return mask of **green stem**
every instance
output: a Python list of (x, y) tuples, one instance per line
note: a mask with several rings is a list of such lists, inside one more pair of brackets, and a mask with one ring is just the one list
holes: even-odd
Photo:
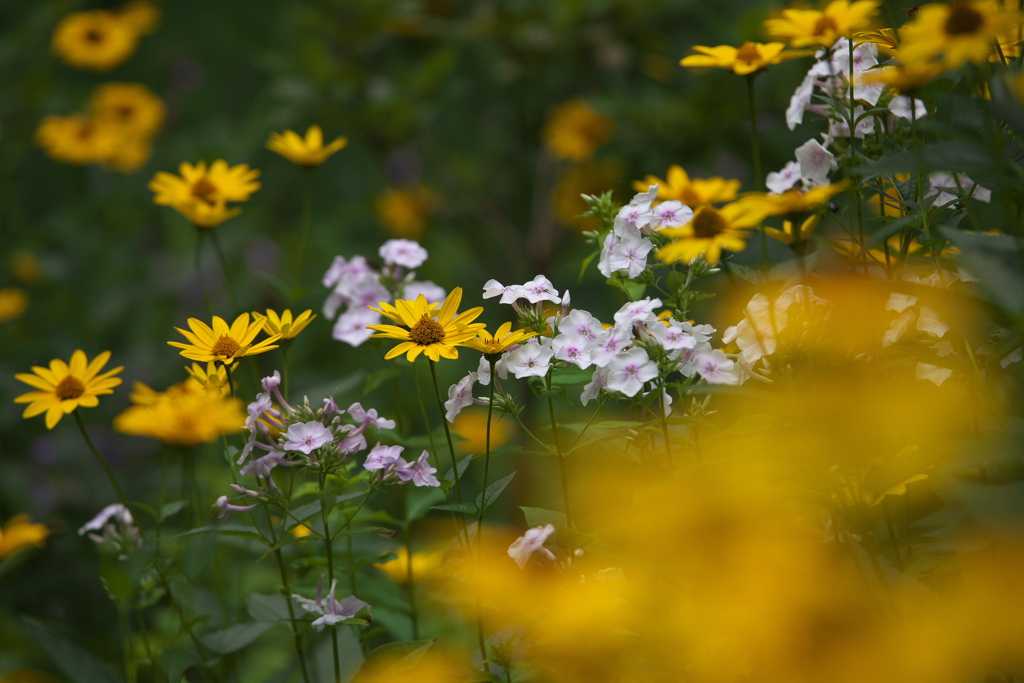
[(226, 257), (217, 233), (215, 230), (209, 230), (210, 238), (212, 242), (223, 271), (226, 287), (228, 291), (234, 311), (237, 314), (241, 309), (236, 295)]
[(556, 455), (559, 463), (561, 483), (567, 526), (572, 529), (573, 525), (567, 479), (567, 467), (565, 461), (566, 457), (561, 448), (558, 434), (553, 402), (551, 395), (551, 376), (552, 372), (550, 368), (546, 376), (547, 399), (552, 432)]
[(127, 678), (129, 683), (136, 683), (136, 671), (132, 649), (130, 621), (128, 613), (128, 609), (124, 600), (118, 600), (118, 609), (119, 625), (121, 633), (123, 656), (123, 662)]
[(284, 397), (286, 401), (290, 401), (289, 387), (290, 383), (290, 379), (288, 359), (288, 352), (291, 344), (287, 343), (281, 346), (283, 361), (283, 379)]
[[(425, 405), (421, 383), (418, 374), (418, 366), (414, 361), (413, 366), (413, 373), (420, 407), (431, 450), (434, 460), (434, 467), (440, 472), (441, 470), (440, 459), (433, 436), (433, 432), (431, 428), (430, 422)], [(427, 359), (428, 364), (430, 359)]]
[(301, 231), (297, 246), (296, 261), (296, 268), (293, 288), (290, 293), (289, 300), (294, 301), (298, 299), (301, 288), (303, 262), (311, 221), (313, 186), (313, 166), (304, 167), (305, 175), (305, 183)]
[(659, 386), (662, 393), (659, 404), (661, 408), (659, 412), (666, 452), (670, 467), (672, 466), (673, 460), (673, 454), (668, 427), (666, 411), (667, 405), (667, 391), (663, 378)]
[(761, 190), (762, 176), (761, 160), (758, 129), (757, 125), (755, 95), (754, 90), (754, 82), (755, 74), (748, 74), (746, 78), (749, 107), (750, 109), (752, 155), (753, 162), (754, 184), (755, 190)]
[[(330, 531), (328, 518), (329, 514), (321, 499), (321, 513), (324, 529), (326, 552), (328, 567), (328, 585), (332, 585), (334, 577), (333, 537)], [(338, 641), (336, 628), (331, 628), (331, 637), (335, 683), (340, 683), (341, 679), (340, 672), (340, 661)], [(319, 478), (319, 487), (321, 494), (325, 490), (326, 478), (327, 474), (321, 474)]]
[(208, 287), (203, 273), (202, 262), (202, 242), (208, 231), (197, 227), (197, 238), (195, 242), (194, 256), (196, 275), (201, 287), (206, 307), (211, 318), (214, 314), (214, 310), (212, 304)]
[(486, 492), (488, 483), (489, 469), (489, 464), (491, 449), (491, 429), (493, 410), (495, 379), (495, 369), (496, 359), (494, 354), (486, 356), (490, 366), (490, 375), (492, 379), (489, 385), (489, 395), (485, 442), (485, 459), (482, 490), (483, 492), (482, 504), (479, 511), (477, 533), (477, 540), (482, 554), (482, 528), (486, 498)]
[(94, 445), (77, 410), (74, 410), (73, 414), (80, 430), (89, 448), (99, 461), (116, 493), (120, 502), (126, 509), (130, 509), (127, 500), (110, 467), (107, 461)]
[(457, 496), (459, 503), (463, 501), (460, 479), (450, 429), (447, 421), (445, 418), (445, 411), (441, 395), (434, 362), (430, 362), (429, 366), (435, 390), (435, 395), (447, 441), (453, 470), (453, 474)]
[[(274, 552), (284, 590), (289, 616), (289, 625), (293, 635), (294, 644), (302, 676), (304, 683), (310, 683), (309, 676), (302, 648), (301, 638), (296, 625), (297, 624), (292, 596), (293, 592), (287, 578), (286, 568), (280, 548), (276, 548)], [(272, 545), (277, 546), (277, 537), (269, 511), (264, 507), (270, 531)]]

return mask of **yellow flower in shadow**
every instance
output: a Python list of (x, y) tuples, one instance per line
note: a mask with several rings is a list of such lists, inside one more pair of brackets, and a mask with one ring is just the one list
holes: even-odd
[(223, 394), (220, 390), (208, 390), (192, 377), (185, 381), (171, 387), (165, 392), (156, 392), (141, 383), (136, 383), (131, 399), (134, 404), (116, 417), (113, 423), (115, 430), (127, 434), (153, 438), (170, 445), (189, 447), (218, 440), (221, 436), (235, 434), (242, 431), (246, 416), (241, 400)]
[(28, 304), (28, 295), (23, 289), (16, 287), (8, 287), (0, 289), (0, 324), (19, 317), (27, 310)]
[(687, 56), (680, 61), (680, 65), (686, 67), (713, 67), (729, 69), (738, 75), (749, 75), (767, 67), (791, 59), (805, 56), (812, 53), (805, 51), (795, 51), (785, 52), (785, 43), (764, 43), (744, 42), (739, 48), (725, 45), (715, 47), (701, 46), (694, 46), (693, 50), (701, 54)]
[(374, 564), (375, 567), (397, 583), (405, 584), (409, 582), (410, 570), (413, 583), (417, 584), (422, 582), (426, 577), (440, 568), (443, 556), (443, 552), (438, 551), (413, 553), (410, 566), (409, 554), (406, 546), (401, 546), (393, 551), (396, 557), (386, 562)]
[(899, 50), (899, 58), (906, 65), (938, 59), (947, 67), (956, 68), (968, 62), (975, 63), (984, 61), (995, 52), (995, 45), (1000, 36), (1019, 26), (1024, 14), (1003, 9), (999, 4), (990, 0), (971, 2), (961, 0), (950, 4), (929, 4), (921, 6), (913, 19), (902, 31), (903, 43)]
[(314, 125), (308, 128), (304, 138), (291, 130), (287, 130), (283, 133), (272, 133), (265, 147), (284, 157), (296, 165), (305, 166), (316, 166), (321, 164), (332, 155), (346, 146), (348, 141), (346, 137), (340, 136), (326, 146), (323, 143), (323, 134), (320, 126)]
[(264, 321), (263, 331), (270, 336), (278, 335), (281, 342), (293, 340), (301, 331), (305, 329), (312, 320), (317, 317), (311, 310), (307, 310), (293, 319), (293, 313), (289, 310), (283, 311), (280, 315), (273, 310), (267, 309), (266, 315), (257, 312), (253, 312), (254, 322)]
[(545, 146), (556, 158), (574, 161), (584, 161), (591, 158), (597, 149), (610, 139), (613, 129), (612, 121), (594, 110), (584, 100), (572, 100), (559, 106), (552, 111), (544, 128), (543, 137)]
[(198, 228), (211, 228), (239, 213), (241, 209), (228, 207), (226, 203), (247, 201), (261, 186), (256, 179), (261, 173), (245, 164), (229, 167), (225, 160), (217, 160), (208, 167), (204, 161), (194, 165), (187, 162), (181, 163), (179, 167), (180, 176), (165, 172), (158, 172), (150, 182), (148, 188), (155, 193), (154, 204), (170, 206), (190, 220)]
[(22, 415), (26, 419), (45, 413), (46, 428), (52, 429), (65, 414), (69, 414), (79, 407), (94, 407), (98, 405), (98, 396), (113, 393), (113, 388), (121, 384), (123, 380), (114, 376), (122, 371), (124, 367), (118, 367), (101, 374), (100, 372), (111, 356), (109, 351), (103, 352), (89, 362), (83, 350), (75, 350), (69, 364), (59, 359), (52, 359), (48, 368), (33, 366), (33, 374), (25, 373), (16, 374), (15, 378), (33, 387), (36, 391), (29, 392), (14, 399), (15, 403), (29, 403)]
[(25, 514), (20, 514), (11, 518), (0, 532), (0, 561), (30, 547), (43, 547), (50, 532), (45, 524), (31, 523), (29, 515)]
[(77, 68), (106, 71), (122, 63), (136, 51), (139, 33), (133, 24), (112, 12), (100, 10), (69, 13), (57, 24), (52, 39), (52, 49), (67, 64)]
[(778, 18), (767, 20), (764, 25), (766, 33), (773, 38), (787, 41), (792, 47), (820, 46), (830, 49), (839, 38), (848, 36), (850, 32), (866, 29), (880, 4), (878, 0), (833, 0), (824, 10), (794, 9), (784, 9)]

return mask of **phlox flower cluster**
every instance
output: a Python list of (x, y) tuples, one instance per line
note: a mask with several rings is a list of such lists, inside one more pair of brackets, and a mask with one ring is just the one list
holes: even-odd
[(344, 621), (355, 618), (362, 612), (367, 613), (370, 608), (369, 604), (353, 596), (347, 597), (339, 601), (335, 598), (337, 580), (333, 578), (328, 595), (324, 597), (322, 593), (323, 585), (323, 577), (320, 578), (315, 599), (310, 600), (294, 593), (291, 598), (308, 612), (321, 615), (311, 623), (313, 628), (319, 632), (327, 626), (333, 626)]
[(613, 230), (607, 235), (603, 243), (598, 264), (599, 271), (606, 277), (611, 277), (614, 272), (630, 278), (638, 277), (647, 268), (647, 257), (656, 245), (647, 237), (665, 228), (674, 228), (687, 224), (693, 217), (693, 209), (678, 200), (670, 200), (655, 204), (659, 193), (659, 186), (653, 183), (646, 192), (637, 193), (628, 205), (623, 206), (615, 218)]
[(379, 484), (412, 482), (416, 486), (440, 487), (440, 482), (434, 475), (438, 471), (427, 463), (428, 453), (425, 449), (416, 460), (410, 463), (404, 460), (400, 454), (405, 449), (401, 446), (383, 446), (378, 442), (368, 455), (364, 463), (364, 468), (369, 471), (377, 473)]
[[(376, 306), (381, 302), (391, 302), (398, 298), (414, 299), (421, 293), (432, 303), (440, 303), (445, 299), (446, 291), (431, 281), (417, 281), (415, 270), (427, 260), (428, 252), (414, 240), (390, 239), (381, 246), (378, 254), (384, 265), (377, 267), (360, 254), (348, 259), (337, 255), (321, 281), (331, 292), (324, 303), (322, 311), (326, 319), (336, 320), (332, 337), (357, 348), (374, 333), (366, 326), (382, 324), (381, 314), (366, 307)], [(343, 305), (346, 310), (337, 315)]]

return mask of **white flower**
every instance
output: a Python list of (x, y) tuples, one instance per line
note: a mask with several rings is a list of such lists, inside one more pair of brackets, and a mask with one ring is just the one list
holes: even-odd
[(369, 471), (375, 471), (382, 470), (392, 467), (400, 467), (407, 464), (400, 456), (405, 447), (396, 445), (390, 446), (382, 446), (379, 441), (369, 453), (364, 463), (364, 468)]
[(673, 320), (669, 326), (658, 323), (650, 325), (649, 330), (652, 335), (660, 346), (666, 350), (691, 349), (696, 346), (697, 340), (695, 336), (687, 331), (681, 324)]
[(803, 117), (804, 113), (811, 101), (817, 75), (816, 68), (812, 67), (805, 76), (803, 80), (792, 96), (786, 112), (786, 120), (788, 128), (792, 130), (799, 124), (803, 122)]
[(929, 364), (918, 362), (916, 369), (916, 378), (931, 381), (937, 386), (941, 385), (951, 376), (953, 371), (948, 368), (944, 368)]
[(838, 163), (833, 155), (814, 139), (810, 139), (795, 150), (795, 157), (799, 163), (801, 177), (816, 185), (827, 183), (829, 174), (838, 169)]
[(584, 407), (592, 400), (599, 396), (600, 391), (607, 388), (607, 380), (608, 372), (607, 368), (597, 368), (594, 373), (590, 382), (584, 386), (581, 396), (581, 402)]
[(526, 298), (529, 302), (535, 304), (545, 300), (557, 304), (561, 303), (561, 298), (557, 295), (557, 291), (549, 279), (542, 275), (537, 275), (534, 279), (522, 285), (518, 294), (518, 298)]
[(518, 566), (523, 569), (534, 552), (539, 552), (552, 561), (556, 560), (554, 554), (544, 547), (544, 543), (555, 531), (555, 526), (548, 524), (542, 527), (537, 527), (527, 530), (525, 534), (510, 545), (508, 549), (509, 556), (514, 559)]
[(333, 440), (333, 433), (317, 420), (308, 422), (291, 424), (284, 435), (285, 441), (282, 446), (287, 451), (299, 451), (308, 454)]
[(514, 373), (518, 380), (529, 376), (542, 376), (547, 373), (553, 353), (552, 349), (544, 347), (539, 343), (526, 343), (511, 352), (506, 360), (506, 368)]
[(610, 260), (615, 247), (619, 241), (619, 236), (612, 232), (607, 235), (602, 245), (602, 249), (598, 261), (598, 271), (606, 278), (610, 278), (612, 274), (613, 270), (610, 265)]
[(903, 313), (897, 318), (890, 323), (890, 329), (883, 334), (882, 343), (883, 348), (889, 346), (899, 341), (907, 331), (915, 319), (914, 313), (908, 310)]
[(468, 375), (449, 388), (448, 399), (444, 404), (446, 411), (446, 419), (451, 423), (460, 412), (464, 408), (473, 403), (472, 388), (476, 382), (479, 374), (471, 371)]
[(726, 357), (721, 350), (716, 349), (700, 355), (696, 362), (697, 372), (710, 384), (737, 385), (740, 381), (740, 376), (734, 362)]
[(583, 369), (589, 368), (592, 363), (589, 348), (591, 344), (588, 338), (579, 334), (561, 334), (552, 339), (552, 348), (555, 358), (571, 363)]
[(519, 285), (503, 285), (496, 280), (490, 279), (484, 285), (484, 291), (482, 298), (486, 299), (501, 296), (499, 303), (508, 304), (514, 302), (518, 297), (517, 292)]
[(387, 264), (393, 264), (403, 266), (410, 269), (415, 269), (424, 263), (428, 257), (428, 252), (418, 243), (412, 240), (404, 239), (392, 239), (385, 242), (379, 249), (378, 254)]
[(794, 187), (801, 177), (801, 165), (796, 161), (789, 161), (780, 172), (772, 172), (767, 175), (766, 182), (766, 186), (771, 193), (780, 194)]
[(644, 382), (652, 380), (658, 376), (658, 365), (651, 360), (643, 349), (634, 347), (612, 358), (607, 366), (607, 390), (617, 391), (629, 397), (635, 396), (641, 389)]
[(629, 328), (634, 322), (657, 322), (657, 315), (652, 311), (656, 308), (661, 306), (662, 302), (659, 298), (648, 298), (633, 302), (629, 302), (621, 307), (614, 315), (614, 320), (617, 327), (624, 327)]
[(632, 278), (641, 274), (647, 268), (647, 256), (654, 247), (653, 242), (637, 234), (624, 236), (613, 248), (609, 256), (607, 264), (609, 269)]
[(141, 534), (135, 524), (134, 519), (129, 509), (120, 503), (113, 503), (105, 507), (95, 516), (78, 530), (78, 535), (82, 536), (87, 534), (90, 539), (97, 543), (116, 543), (121, 546), (121, 541), (126, 541), (128, 546), (135, 547), (141, 543)]
[(917, 330), (927, 332), (939, 338), (943, 337), (950, 328), (949, 325), (941, 321), (935, 311), (926, 306), (921, 306), (916, 326)]
[(690, 207), (683, 205), (679, 200), (670, 200), (664, 202), (656, 207), (653, 211), (654, 216), (659, 228), (674, 227), (679, 227), (689, 222), (693, 216), (693, 211)]
[(958, 199), (962, 194), (969, 198), (973, 198), (985, 203), (989, 203), (991, 199), (991, 191), (978, 185), (965, 174), (961, 173), (955, 175), (942, 171), (930, 173), (929, 178), (931, 188), (925, 193), (925, 197), (934, 197), (933, 206), (943, 206)]
[(322, 597), (323, 577), (318, 584), (316, 599), (310, 600), (296, 594), (292, 595), (293, 599), (297, 602), (308, 612), (322, 615), (321, 617), (313, 621), (312, 625), (318, 632), (323, 630), (325, 626), (332, 626), (338, 623), (355, 617), (358, 612), (365, 608), (370, 609), (370, 605), (360, 600), (354, 596), (350, 596), (340, 601), (335, 599), (336, 579), (332, 580), (331, 589), (325, 601)]
[(356, 402), (350, 405), (347, 412), (357, 423), (373, 423), (377, 429), (394, 429), (396, 425), (396, 421), (380, 417), (377, 410), (373, 408), (367, 410), (363, 408), (360, 402)]
[[(490, 386), (491, 377), (490, 364), (486, 356), (481, 356), (477, 369), (478, 377), (477, 382), (483, 386)], [(506, 361), (510, 351), (505, 351), (495, 363), (495, 371), (497, 372), (499, 379), (507, 379), (507, 372)]]
[(431, 281), (413, 281), (405, 284), (403, 288), (403, 298), (414, 300), (421, 294), (431, 303), (440, 303), (444, 301), (447, 295), (446, 290), (438, 285)]
[(889, 104), (889, 109), (892, 114), (897, 117), (912, 121), (916, 119), (921, 119), (927, 116), (928, 112), (925, 103), (919, 99), (913, 99), (914, 112), (911, 109), (911, 98), (904, 95), (900, 95), (893, 98)]
[(606, 330), (593, 342), (591, 349), (591, 359), (593, 364), (603, 368), (621, 351), (631, 345), (633, 338), (629, 329), (617, 326)]
[[(854, 138), (863, 139), (868, 135), (873, 134), (875, 129), (875, 116), (864, 116), (864, 112), (863, 107), (858, 105), (854, 111), (854, 119), (856, 123)], [(828, 133), (831, 137), (836, 138), (841, 137), (846, 138), (850, 138), (850, 129), (846, 120), (841, 118), (830, 119), (830, 123)]]
[(428, 453), (425, 449), (418, 459), (412, 463), (408, 463), (404, 465), (396, 468), (395, 473), (402, 482), (406, 483), (412, 481), (414, 486), (421, 487), (425, 486), (434, 487), (440, 487), (440, 481), (433, 475), (438, 471), (427, 463)]
[(899, 292), (891, 292), (886, 304), (886, 310), (890, 310), (898, 313), (902, 313), (908, 308), (917, 304), (919, 298)]
[(574, 334), (581, 335), (590, 340), (594, 340), (600, 335), (603, 330), (603, 326), (599, 320), (588, 312), (580, 309), (574, 309), (567, 314), (560, 322), (558, 326), (558, 331), (563, 334)]

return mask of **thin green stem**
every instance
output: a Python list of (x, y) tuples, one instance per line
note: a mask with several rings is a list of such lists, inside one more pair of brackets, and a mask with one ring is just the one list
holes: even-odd
[(235, 291), (226, 256), (219, 239), (218, 233), (214, 230), (209, 230), (210, 238), (213, 244), (216, 253), (221, 265), (226, 285), (231, 301), (233, 307), (236, 314), (241, 311)]
[(460, 479), (450, 429), (446, 419), (444, 405), (441, 396), (434, 362), (430, 362), (429, 366), (434, 387), (436, 399), (447, 441), (452, 465), (457, 498), (459, 502), (463, 501)]
[(572, 528), (573, 524), (567, 478), (566, 456), (561, 449), (558, 433), (553, 402), (551, 395), (551, 372), (550, 368), (545, 378), (546, 381), (548, 409), (556, 455), (559, 463), (562, 493), (563, 493), (563, 504), (565, 509), (567, 527)]
[(762, 185), (762, 171), (758, 129), (757, 124), (756, 107), (754, 87), (754, 82), (755, 74), (751, 74), (746, 76), (748, 99), (750, 111), (751, 131), (752, 159), (753, 163), (754, 185), (755, 190), (760, 190)]
[(196, 275), (202, 290), (205, 304), (209, 314), (212, 319), (214, 312), (207, 283), (206, 282), (202, 266), (202, 243), (208, 231), (197, 227), (197, 237), (195, 243), (194, 256)]
[[(333, 585), (334, 573), (333, 542), (333, 537), (330, 531), (328, 518), (329, 514), (321, 499), (321, 513), (324, 530), (328, 571), (328, 579), (329, 585)], [(340, 672), (340, 661), (338, 641), (336, 628), (331, 628), (331, 637), (335, 683), (340, 683), (341, 679)], [(319, 478), (319, 487), (321, 494), (325, 490), (326, 480), (326, 474), (321, 474)]]
[(136, 670), (132, 648), (130, 620), (126, 603), (122, 600), (118, 600), (118, 607), (119, 629), (121, 634), (123, 657), (123, 663), (128, 681), (130, 683), (136, 683)]
[[(485, 440), (485, 458), (482, 489), (482, 504), (480, 507), (478, 518), (477, 537), (478, 547), (482, 549), (482, 528), (486, 499), (486, 493), (488, 484), (489, 468), (489, 463), (491, 451), (491, 429), (493, 410), (495, 381), (491, 381), (489, 385), (489, 396)], [(496, 362), (495, 355), (486, 356), (490, 366), (490, 375), (492, 379), (495, 377), (495, 366)]]
[(281, 346), (283, 361), (283, 377), (284, 397), (286, 401), (290, 401), (290, 395), (289, 391), (290, 381), (289, 365), (288, 360), (288, 352), (291, 344), (287, 343)]
[[(418, 366), (414, 361), (413, 366), (413, 372), (419, 404), (431, 449), (431, 453), (434, 458), (434, 467), (439, 471), (441, 471), (440, 459), (433, 436), (433, 432), (425, 405), (421, 383), (418, 373)], [(430, 363), (429, 358), (426, 362)]]
[(313, 186), (313, 167), (308, 166), (304, 168), (305, 176), (305, 183), (303, 205), (302, 221), (300, 237), (297, 244), (296, 265), (294, 284), (289, 296), (290, 301), (297, 300), (301, 291), (302, 277), (302, 270), (304, 262), (304, 258), (311, 221)]
[(117, 481), (114, 474), (107, 461), (94, 445), (77, 410), (74, 410), (73, 414), (77, 424), (90, 450), (99, 461), (116, 493), (121, 504), (127, 509), (129, 509), (128, 503), (123, 491)]

